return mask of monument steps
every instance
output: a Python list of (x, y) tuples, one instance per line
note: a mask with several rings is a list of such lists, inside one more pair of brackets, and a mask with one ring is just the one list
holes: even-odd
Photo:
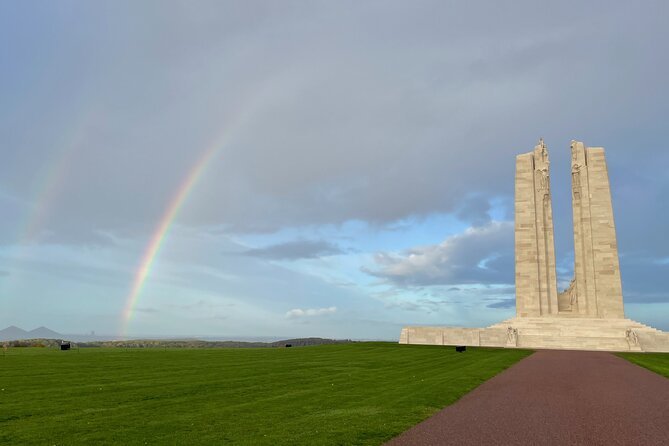
[(527, 335), (519, 334), (518, 338), (517, 347), (522, 348), (556, 349), (579, 350), (594, 350), (629, 351), (630, 347), (624, 336), (611, 337), (597, 336), (586, 337), (584, 336), (561, 336), (539, 335)]
[(588, 318), (570, 319), (544, 317), (540, 318), (515, 318), (506, 320), (488, 327), (491, 328), (506, 328), (510, 327), (527, 330), (546, 330), (555, 332), (569, 330), (575, 332), (582, 332), (586, 333), (594, 329), (599, 333), (615, 333), (620, 330), (624, 331), (628, 329), (641, 330), (662, 333), (662, 331), (650, 326), (628, 319), (604, 319)]

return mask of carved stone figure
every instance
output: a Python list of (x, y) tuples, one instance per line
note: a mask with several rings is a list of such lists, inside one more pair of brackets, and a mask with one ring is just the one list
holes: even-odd
[(574, 306), (578, 301), (578, 295), (576, 289), (576, 283), (574, 278), (570, 287), (569, 292), (570, 301), (570, 305)]
[(536, 170), (537, 176), (538, 181), (537, 182), (539, 186), (539, 190), (547, 191), (549, 187), (549, 175), (548, 170), (546, 166), (544, 166)]
[(548, 165), (550, 162), (548, 158), (548, 154), (547, 149), (544, 143), (543, 144), (543, 140), (542, 139), (540, 143), (541, 145), (541, 159), (544, 164)]
[(572, 165), (572, 187), (575, 189), (580, 188), (580, 170), (581, 166), (579, 164), (575, 163), (573, 164)]
[(535, 155), (535, 173), (536, 177), (535, 182), (539, 191), (548, 191), (549, 187), (549, 169), (550, 163), (547, 148), (542, 137), (535, 149), (534, 153)]
[(517, 345), (517, 342), (518, 330), (510, 326), (507, 329), (507, 344), (516, 345)]
[(631, 329), (627, 329), (626, 332), (626, 339), (630, 346), (639, 346), (639, 343), (638, 336), (635, 330)]

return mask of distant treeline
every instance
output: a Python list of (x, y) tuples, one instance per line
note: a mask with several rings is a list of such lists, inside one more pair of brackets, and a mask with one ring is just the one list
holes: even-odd
[[(297, 338), (268, 343), (264, 342), (218, 341), (184, 340), (133, 340), (113, 341), (71, 342), (72, 348), (92, 348), (96, 347), (115, 348), (261, 348), (284, 347), (296, 347), (311, 346), (327, 344), (342, 344), (355, 342), (351, 340), (338, 340), (319, 338)], [(9, 347), (57, 347), (70, 341), (58, 339), (25, 339), (4, 342)]]
[(0, 346), (15, 347), (58, 347), (64, 342), (69, 342), (59, 339), (50, 339), (39, 338), (35, 339), (25, 339), (8, 341), (4, 341), (0, 342)]

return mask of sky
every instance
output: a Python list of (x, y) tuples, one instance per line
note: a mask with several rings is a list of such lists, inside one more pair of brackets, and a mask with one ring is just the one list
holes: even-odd
[(28, 330), (43, 325), (62, 333), (95, 333), (118, 337), (199, 336), (228, 338), (313, 336), (361, 339), (397, 339), (402, 325), (486, 326), (514, 316), (513, 205), (515, 155), (530, 151), (542, 136), (549, 147), (559, 288), (565, 288), (574, 272), (570, 192), (570, 140), (605, 147), (616, 222), (626, 316), (664, 330), (669, 330), (669, 238), (666, 233), (669, 216), (669, 147), (665, 133), (669, 106), (669, 6), (664, 2), (610, 2), (314, 1), (36, 1), (0, 2), (0, 328), (13, 324)]

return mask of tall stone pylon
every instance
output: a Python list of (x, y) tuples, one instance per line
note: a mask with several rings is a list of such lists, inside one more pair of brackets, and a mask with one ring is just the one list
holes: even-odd
[(559, 313), (555, 260), (554, 235), (550, 186), (550, 163), (546, 146), (542, 139), (532, 152), (521, 154), (516, 157), (515, 196), (515, 257), (516, 311), (518, 317), (535, 317), (545, 315), (555, 315)]
[(571, 148), (572, 202), (575, 257), (574, 278), (568, 290), (560, 295), (560, 310), (587, 317), (606, 318), (624, 318), (622, 291), (617, 243), (608, 172), (603, 148), (585, 147), (582, 142), (572, 141)]

